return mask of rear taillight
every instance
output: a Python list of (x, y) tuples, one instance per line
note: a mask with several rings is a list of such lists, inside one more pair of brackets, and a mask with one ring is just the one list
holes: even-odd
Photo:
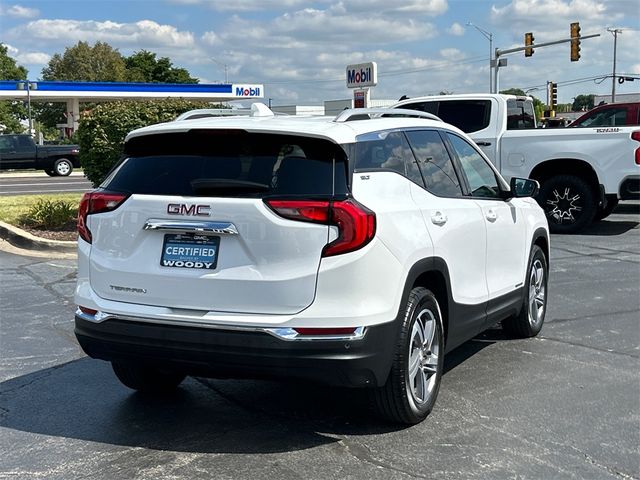
[(87, 224), (87, 219), (88, 215), (93, 214), (111, 211), (115, 210), (119, 206), (128, 198), (128, 194), (116, 192), (100, 191), (92, 191), (84, 194), (81, 200), (78, 212), (77, 227), (79, 236), (88, 243), (92, 243), (92, 236)]
[(97, 310), (82, 306), (79, 305), (78, 308), (82, 313), (94, 316), (97, 314)]
[[(635, 151), (635, 163), (640, 166), (640, 147), (638, 147)], [(637, 141), (640, 142), (640, 131), (636, 131), (632, 132), (631, 137), (632, 139)]]
[(376, 218), (374, 213), (353, 199), (348, 199), (343, 201), (290, 200), (266, 200), (267, 205), (271, 207), (277, 214), (285, 218), (301, 221), (333, 225), (338, 226), (338, 238), (324, 247), (322, 256), (327, 257), (354, 251), (361, 248), (370, 242), (375, 234)]

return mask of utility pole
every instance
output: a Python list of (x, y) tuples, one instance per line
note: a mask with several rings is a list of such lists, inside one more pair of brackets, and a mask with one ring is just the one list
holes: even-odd
[(467, 22), (466, 26), (471, 26), (480, 32), (483, 36), (489, 40), (489, 93), (493, 93), (493, 74), (492, 70), (494, 62), (492, 55), (493, 55), (493, 34), (472, 23), (473, 22)]
[(607, 28), (607, 30), (613, 34), (614, 38), (613, 62), (612, 83), (612, 88), (611, 103), (615, 103), (616, 85), (616, 68), (617, 46), (617, 35), (622, 33), (622, 29), (616, 28)]

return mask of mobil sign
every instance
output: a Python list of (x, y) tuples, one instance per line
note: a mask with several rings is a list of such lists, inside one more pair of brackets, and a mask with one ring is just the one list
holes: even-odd
[(377, 83), (377, 66), (376, 62), (368, 62), (368, 63), (348, 65), (346, 69), (347, 83), (347, 88), (358, 88), (375, 86)]
[(232, 84), (232, 92), (235, 97), (250, 98), (256, 98), (254, 97), (263, 98), (263, 85), (250, 85)]

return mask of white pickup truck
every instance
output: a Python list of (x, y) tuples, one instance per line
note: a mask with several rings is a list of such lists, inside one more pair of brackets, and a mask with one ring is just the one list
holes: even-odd
[(640, 199), (640, 126), (627, 127), (567, 128), (545, 129), (537, 128), (531, 97), (496, 94), (462, 94), (422, 97), (403, 100), (392, 107), (425, 111), (436, 115), (446, 122), (455, 125), (469, 135), (508, 180), (512, 177), (532, 178), (539, 181), (541, 188), (537, 198), (546, 213), (551, 230), (560, 233), (577, 232), (595, 220), (599, 220), (609, 215), (620, 199)]

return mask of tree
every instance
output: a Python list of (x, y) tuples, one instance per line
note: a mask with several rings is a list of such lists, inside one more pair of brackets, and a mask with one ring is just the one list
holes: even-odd
[(594, 103), (595, 95), (590, 93), (589, 95), (579, 95), (575, 97), (572, 106), (572, 111), (590, 110), (594, 107)]
[(177, 99), (139, 102), (131, 102), (121, 101), (98, 105), (91, 110), (83, 114), (77, 134), (78, 142), (80, 146), (80, 159), (86, 176), (95, 185), (100, 184), (104, 179), (111, 168), (120, 158), (123, 152), (124, 138), (131, 130), (152, 124), (174, 120), (180, 114), (193, 109), (202, 108), (207, 108), (208, 104), (204, 102), (193, 102)]
[(56, 54), (52, 57), (48, 64), (42, 71), (43, 80), (93, 81), (126, 81), (126, 65), (120, 52), (104, 42), (96, 42), (92, 47), (86, 42), (79, 41), (75, 46), (67, 47), (62, 55)]
[[(21, 119), (26, 119), (26, 112), (23, 103), (18, 101), (3, 102), (0, 102), (0, 124), (4, 125), (4, 133), (20, 133), (24, 131), (24, 127), (20, 122)], [(17, 64), (16, 60), (8, 55), (8, 48), (4, 45), (0, 44), (0, 80), (26, 80), (28, 71), (24, 67)]]
[(134, 82), (157, 83), (198, 83), (198, 79), (191, 77), (188, 71), (184, 68), (174, 67), (170, 59), (166, 57), (156, 58), (156, 54), (145, 50), (141, 50), (124, 59), (127, 70), (127, 80)]

